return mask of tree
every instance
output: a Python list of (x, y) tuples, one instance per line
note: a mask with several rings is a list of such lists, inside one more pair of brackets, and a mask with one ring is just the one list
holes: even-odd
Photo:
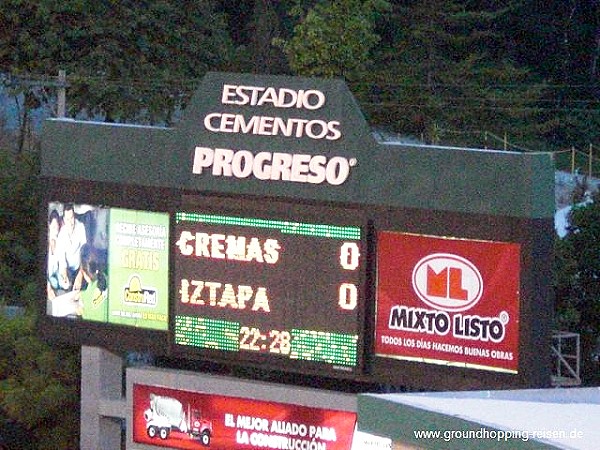
[(36, 155), (28, 152), (16, 154), (9, 151), (0, 150), (0, 304), (19, 304), (25, 306), (36, 306), (25, 303), (33, 297), (21, 293), (30, 293), (35, 290), (35, 277), (38, 266), (37, 256), (39, 247), (39, 239), (37, 213), (39, 209), (39, 186), (37, 181), (38, 161)]
[[(3, 415), (9, 418), (28, 432), (30, 448), (41, 449), (66, 450), (78, 447), (79, 409), (79, 370), (78, 353), (73, 349), (68, 348), (58, 349), (49, 347), (35, 336), (35, 316), (29, 311), (25, 316), (8, 319), (0, 315), (0, 393), (0, 407)], [(26, 448), (25, 442), (21, 448)]]
[[(176, 111), (182, 108), (193, 87), (189, 82), (201, 76), (208, 70), (227, 70), (233, 67), (233, 48), (226, 28), (224, 15), (217, 9), (213, 0), (191, 1), (156, 0), (151, 2), (119, 1), (88, 2), (81, 0), (70, 2), (57, 2), (53, 0), (6, 0), (0, 9), (0, 71), (33, 75), (57, 74), (59, 69), (66, 69), (70, 83), (68, 103), (70, 114), (74, 116), (79, 114), (108, 121), (136, 121), (140, 123), (170, 124)], [(29, 86), (19, 85), (20, 89), (29, 96)]]
[(592, 202), (588, 202), (574, 206), (571, 215), (569, 232), (565, 238), (557, 243), (556, 274), (556, 290), (558, 325), (581, 334), (582, 342), (582, 353), (584, 380), (591, 381), (594, 376), (598, 377), (597, 370), (593, 371), (591, 355), (595, 348), (600, 337), (600, 193), (595, 193)]
[(44, 298), (38, 275), (39, 261), (39, 203), (38, 166), (36, 154), (24, 153), (17, 154), (0, 149), (0, 306), (15, 305), (24, 308), (24, 314), (10, 319), (0, 312), (0, 409), (2, 417), (6, 417), (26, 431), (30, 439), (19, 444), (20, 448), (43, 449), (67, 449), (76, 448), (78, 443), (79, 402), (79, 360), (77, 348), (50, 348), (36, 336), (36, 317)]
[(543, 84), (535, 82), (528, 71), (515, 65), (504, 47), (504, 35), (497, 25), (500, 20), (513, 12), (509, 6), (490, 6), (485, 2), (469, 2), (426, 0), (417, 1), (395, 1), (392, 11), (378, 21), (376, 30), (383, 37), (375, 56), (377, 63), (370, 79), (363, 80), (371, 86), (370, 90), (363, 89), (362, 101), (372, 123), (434, 141), (438, 140), (440, 130), (447, 129), (458, 134), (444, 136), (446, 144), (450, 140), (457, 144), (473, 146), (474, 133), (482, 134), (486, 130), (501, 137), (505, 132), (517, 129), (531, 137), (531, 130), (524, 130), (523, 124), (532, 123)]
[(87, 111), (88, 116), (103, 116), (106, 121), (133, 120), (138, 123), (171, 123), (175, 112), (183, 107), (194, 86), (188, 82), (196, 79), (209, 70), (225, 70), (231, 68), (233, 49), (225, 25), (224, 16), (216, 10), (214, 2), (209, 0), (197, 1), (155, 1), (144, 4), (132, 1), (86, 3), (88, 8), (81, 13), (81, 21), (69, 35), (70, 47), (76, 50), (67, 70), (79, 79), (76, 89), (69, 91), (77, 100), (75, 111)]
[(543, 2), (531, 0), (521, 0), (516, 2), (515, 13), (505, 20), (506, 29), (512, 31), (507, 36), (506, 42), (511, 42), (511, 53), (517, 62), (527, 66), (550, 85), (542, 106), (550, 119), (542, 137), (556, 148), (567, 148), (572, 146), (585, 147), (591, 142), (596, 142), (600, 137), (600, 64), (600, 0), (550, 0)]
[(291, 68), (297, 75), (327, 77), (343, 77), (351, 81), (365, 74), (369, 65), (371, 52), (378, 40), (374, 27), (375, 15), (389, 5), (386, 1), (368, 0), (339, 0), (337, 1), (319, 1), (311, 8), (307, 10), (302, 7), (306, 2), (301, 2), (291, 11), (300, 21), (295, 27), (291, 38), (281, 42)]
[(228, 28), (235, 47), (236, 70), (243, 72), (266, 74), (284, 74), (289, 72), (286, 59), (281, 48), (274, 45), (274, 41), (283, 38), (290, 26), (290, 19), (287, 12), (291, 7), (294, 0), (244, 0), (236, 2), (221, 0), (220, 7), (227, 16)]
[[(3, 84), (14, 99), (19, 115), (19, 131), (16, 148), (19, 152), (24, 150), (31, 125), (31, 112), (49, 101), (53, 91), (45, 88), (48, 74), (57, 74), (62, 55), (68, 54), (69, 50), (60, 39), (62, 24), (56, 18), (49, 20), (49, 11), (56, 7), (51, 0), (30, 1), (14, 0), (7, 0), (2, 2), (0, 9), (0, 74), (4, 74)], [(66, 2), (61, 5), (63, 9), (68, 10), (70, 4), (75, 2)], [(35, 78), (28, 77), (31, 74), (37, 74)]]

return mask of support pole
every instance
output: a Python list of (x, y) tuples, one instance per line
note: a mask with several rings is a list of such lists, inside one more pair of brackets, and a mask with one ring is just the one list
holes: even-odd
[(64, 118), (66, 115), (66, 70), (59, 70), (58, 79), (57, 104), (57, 118)]
[(81, 402), (80, 425), (80, 449), (113, 450), (121, 448), (121, 438), (123, 429), (124, 417), (115, 417), (111, 412), (109, 416), (105, 411), (112, 401), (122, 401), (123, 369), (123, 361), (121, 357), (101, 348), (84, 346), (81, 350)]

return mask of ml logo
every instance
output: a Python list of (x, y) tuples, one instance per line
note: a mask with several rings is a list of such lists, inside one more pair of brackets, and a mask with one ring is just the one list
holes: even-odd
[(473, 307), (480, 300), (483, 293), (483, 281), (480, 273), (473, 263), (457, 255), (442, 253), (437, 253), (426, 256), (415, 265), (412, 275), (412, 282), (413, 288), (420, 299), (428, 305), (434, 308), (452, 312), (464, 311)]

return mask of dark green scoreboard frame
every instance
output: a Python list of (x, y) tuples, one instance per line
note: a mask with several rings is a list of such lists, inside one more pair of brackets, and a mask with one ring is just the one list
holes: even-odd
[[(239, 74), (211, 73), (206, 75), (185, 113), (185, 119), (174, 128), (118, 125), (62, 119), (45, 121), (42, 145), (42, 175), (47, 190), (41, 207), (45, 225), (48, 201), (57, 200), (174, 214), (192, 204), (203, 204), (249, 216), (262, 212), (276, 217), (319, 218), (327, 224), (349, 215), (365, 227), (366, 269), (362, 293), (365, 297), (363, 319), (364, 347), (359, 370), (349, 376), (358, 380), (379, 382), (425, 389), (467, 389), (507, 387), (546, 387), (550, 382), (550, 350), (553, 309), (552, 282), (554, 195), (554, 164), (550, 153), (521, 153), (376, 142), (357, 104), (343, 81)], [(519, 301), (519, 366), (516, 374), (377, 357), (373, 353), (376, 277), (376, 232), (391, 231), (472, 240), (484, 240), (517, 243), (521, 246)], [(341, 183), (263, 180), (254, 173), (240, 178), (193, 171), (196, 147), (246, 152), (243, 156), (261, 154), (305, 154), (305, 160), (331, 161), (334, 157), (347, 163), (348, 176)], [(52, 339), (77, 344), (96, 345), (120, 351), (140, 350), (169, 355), (172, 347), (172, 334), (128, 327), (53, 318), (42, 314), (41, 332)], [(329, 126), (341, 132), (331, 140), (301, 133), (293, 138), (271, 131), (221, 132), (206, 129), (207, 116), (251, 118), (256, 117), (278, 118), (316, 124), (314, 130)], [(224, 86), (272, 87), (274, 92), (322, 92), (324, 103), (315, 109), (290, 107), (268, 100), (259, 106), (232, 94), (225, 103)], [(43, 225), (40, 240), (45, 256), (47, 235)], [(203, 358), (236, 363), (220, 356), (201, 354)]]

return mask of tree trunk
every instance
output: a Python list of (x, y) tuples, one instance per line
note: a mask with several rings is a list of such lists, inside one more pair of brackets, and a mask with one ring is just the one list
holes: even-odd
[(252, 23), (252, 46), (254, 72), (260, 74), (277, 72), (277, 69), (273, 67), (275, 65), (275, 59), (273, 54), (274, 48), (271, 41), (279, 34), (279, 21), (275, 10), (271, 0), (255, 0)]
[(600, 70), (599, 66), (600, 58), (600, 25), (596, 28), (595, 39), (595, 46), (594, 50), (592, 54), (590, 68), (590, 81), (594, 89), (595, 96), (600, 96)]
[(18, 97), (16, 98), (17, 110), (21, 109), (20, 113), (19, 115), (20, 119), (19, 128), (17, 139), (17, 146), (16, 151), (18, 155), (23, 152), (25, 144), (25, 139), (28, 127), (29, 115), (29, 109), (26, 104), (28, 103), (26, 99), (27, 93), (24, 93), (24, 99), (23, 103), (22, 108), (19, 107)]

